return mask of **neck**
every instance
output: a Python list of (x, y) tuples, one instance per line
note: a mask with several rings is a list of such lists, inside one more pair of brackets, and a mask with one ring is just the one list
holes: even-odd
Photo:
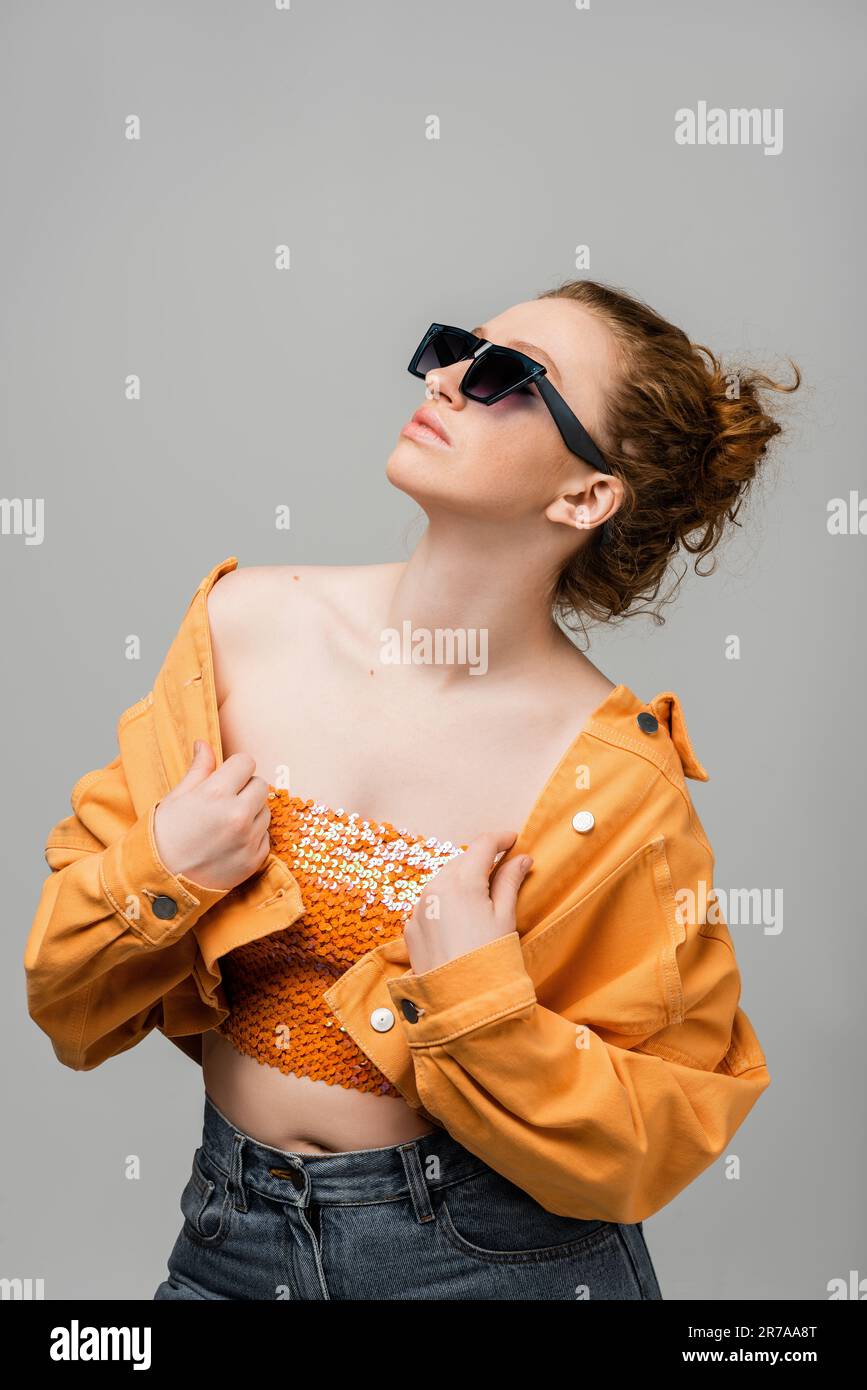
[[(550, 556), (534, 555), (525, 526), (483, 524), (450, 515), (444, 522), (433, 519), (409, 561), (403, 567), (387, 601), (384, 624), (398, 631), (407, 620), (414, 630), (486, 631), (489, 668), (495, 675), (527, 670), (528, 664), (549, 662), (567, 641), (551, 616), (550, 599), (553, 577)], [(465, 667), (456, 666), (440, 673), (438, 677), (460, 682), (468, 673)]]

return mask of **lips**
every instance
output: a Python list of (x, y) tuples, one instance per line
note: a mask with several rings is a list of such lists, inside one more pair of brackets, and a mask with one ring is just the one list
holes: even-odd
[(428, 407), (421, 407), (413, 416), (411, 422), (433, 432), (445, 444), (451, 446), (451, 441), (437, 413)]

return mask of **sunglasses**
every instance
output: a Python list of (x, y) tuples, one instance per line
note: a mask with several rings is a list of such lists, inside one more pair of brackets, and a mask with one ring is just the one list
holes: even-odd
[(462, 328), (432, 323), (415, 351), (408, 367), (410, 373), (424, 380), (429, 373), (471, 358), (470, 365), (459, 382), (459, 389), (466, 398), (488, 406), (512, 394), (529, 394), (534, 385), (556, 424), (564, 443), (570, 451), (606, 473), (609, 469), (600, 451), (560, 394), (547, 378), (547, 367), (517, 350), (493, 344)]

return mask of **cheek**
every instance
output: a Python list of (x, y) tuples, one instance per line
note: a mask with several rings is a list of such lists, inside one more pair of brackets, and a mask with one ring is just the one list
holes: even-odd
[(496, 438), (498, 446), (519, 449), (532, 450), (537, 447), (543, 447), (548, 436), (540, 411), (524, 397), (512, 395), (484, 409), (489, 419), (490, 433)]
[(516, 394), (512, 394), (490, 406), (483, 407), (489, 416), (503, 426), (528, 423), (533, 413), (526, 397)]
[(533, 496), (552, 465), (559, 440), (555, 430), (553, 439), (538, 411), (532, 409), (519, 397), (508, 397), (492, 406), (483, 408), (488, 419), (482, 421), (478, 434), (479, 454), (496, 466), (499, 485), (524, 496)]

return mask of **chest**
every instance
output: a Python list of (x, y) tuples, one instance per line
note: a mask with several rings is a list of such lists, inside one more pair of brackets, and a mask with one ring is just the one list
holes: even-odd
[(535, 703), (499, 697), (489, 700), (484, 689), (434, 694), (409, 681), (363, 683), (333, 672), (323, 683), (235, 680), (219, 711), (224, 756), (244, 751), (255, 759), (257, 775), (294, 794), (423, 835), (465, 844), (485, 830), (520, 831), (589, 711), (576, 710), (558, 718), (541, 700)]

